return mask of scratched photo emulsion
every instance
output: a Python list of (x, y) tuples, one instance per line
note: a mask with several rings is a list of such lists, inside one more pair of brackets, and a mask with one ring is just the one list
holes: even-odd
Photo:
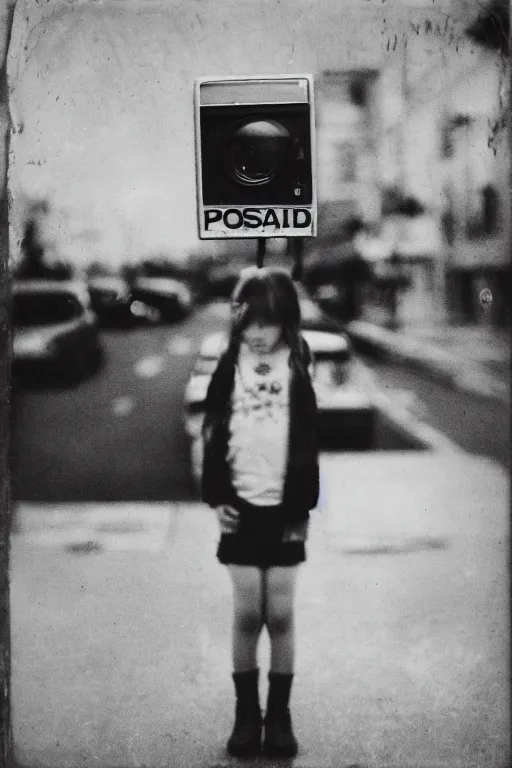
[(5, 0), (2, 13), (1, 117), (3, 130), (1, 323), (2, 448), (7, 481), (2, 487), (2, 765), (24, 768), (217, 768), (239, 764), (307, 768), (504, 768), (509, 764), (508, 507), (511, 288), (509, 187), (510, 13), (506, 0), (101, 0)]

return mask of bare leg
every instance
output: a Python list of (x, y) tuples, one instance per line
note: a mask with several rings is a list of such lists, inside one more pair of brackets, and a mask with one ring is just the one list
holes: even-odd
[(235, 672), (243, 672), (255, 669), (257, 665), (257, 646), (263, 623), (263, 595), (262, 572), (257, 567), (251, 566), (229, 565), (228, 568), (233, 585), (233, 667)]
[(292, 674), (294, 669), (294, 652), (295, 648), (294, 627), (294, 606), (295, 588), (298, 566), (289, 566), (287, 567), (272, 567), (264, 572), (265, 600), (265, 622), (269, 634), (271, 646), (271, 672), (286, 674)]

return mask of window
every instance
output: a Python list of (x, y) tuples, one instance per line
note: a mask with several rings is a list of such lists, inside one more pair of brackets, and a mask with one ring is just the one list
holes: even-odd
[(75, 296), (71, 294), (60, 293), (52, 294), (48, 292), (21, 294), (14, 295), (13, 306), (13, 326), (18, 327), (49, 325), (68, 322), (80, 316), (82, 308)]
[(474, 202), (471, 208), (472, 213), (468, 217), (466, 224), (466, 231), (469, 238), (476, 239), (492, 235), (497, 232), (499, 224), (499, 197), (497, 192), (492, 184), (486, 184), (474, 193), (475, 197)]
[(490, 235), (497, 231), (498, 226), (499, 200), (498, 194), (491, 184), (487, 184), (481, 189), (483, 214), (483, 230), (485, 234)]

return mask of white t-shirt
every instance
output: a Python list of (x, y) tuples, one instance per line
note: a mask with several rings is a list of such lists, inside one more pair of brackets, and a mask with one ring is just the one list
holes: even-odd
[(227, 456), (231, 469), (233, 486), (240, 497), (255, 505), (262, 506), (279, 504), (282, 499), (287, 460), (289, 421), (289, 385), (290, 379), (289, 348), (282, 348), (271, 354), (262, 356), (251, 353), (246, 344), (242, 344), (235, 372), (231, 421)]

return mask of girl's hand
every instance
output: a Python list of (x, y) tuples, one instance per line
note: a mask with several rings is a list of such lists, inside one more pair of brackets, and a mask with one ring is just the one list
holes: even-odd
[(309, 520), (286, 524), (283, 535), (283, 542), (302, 542), (306, 541), (308, 536)]
[(239, 512), (234, 508), (228, 505), (221, 505), (215, 508), (221, 530), (221, 533), (234, 533), (238, 526)]

